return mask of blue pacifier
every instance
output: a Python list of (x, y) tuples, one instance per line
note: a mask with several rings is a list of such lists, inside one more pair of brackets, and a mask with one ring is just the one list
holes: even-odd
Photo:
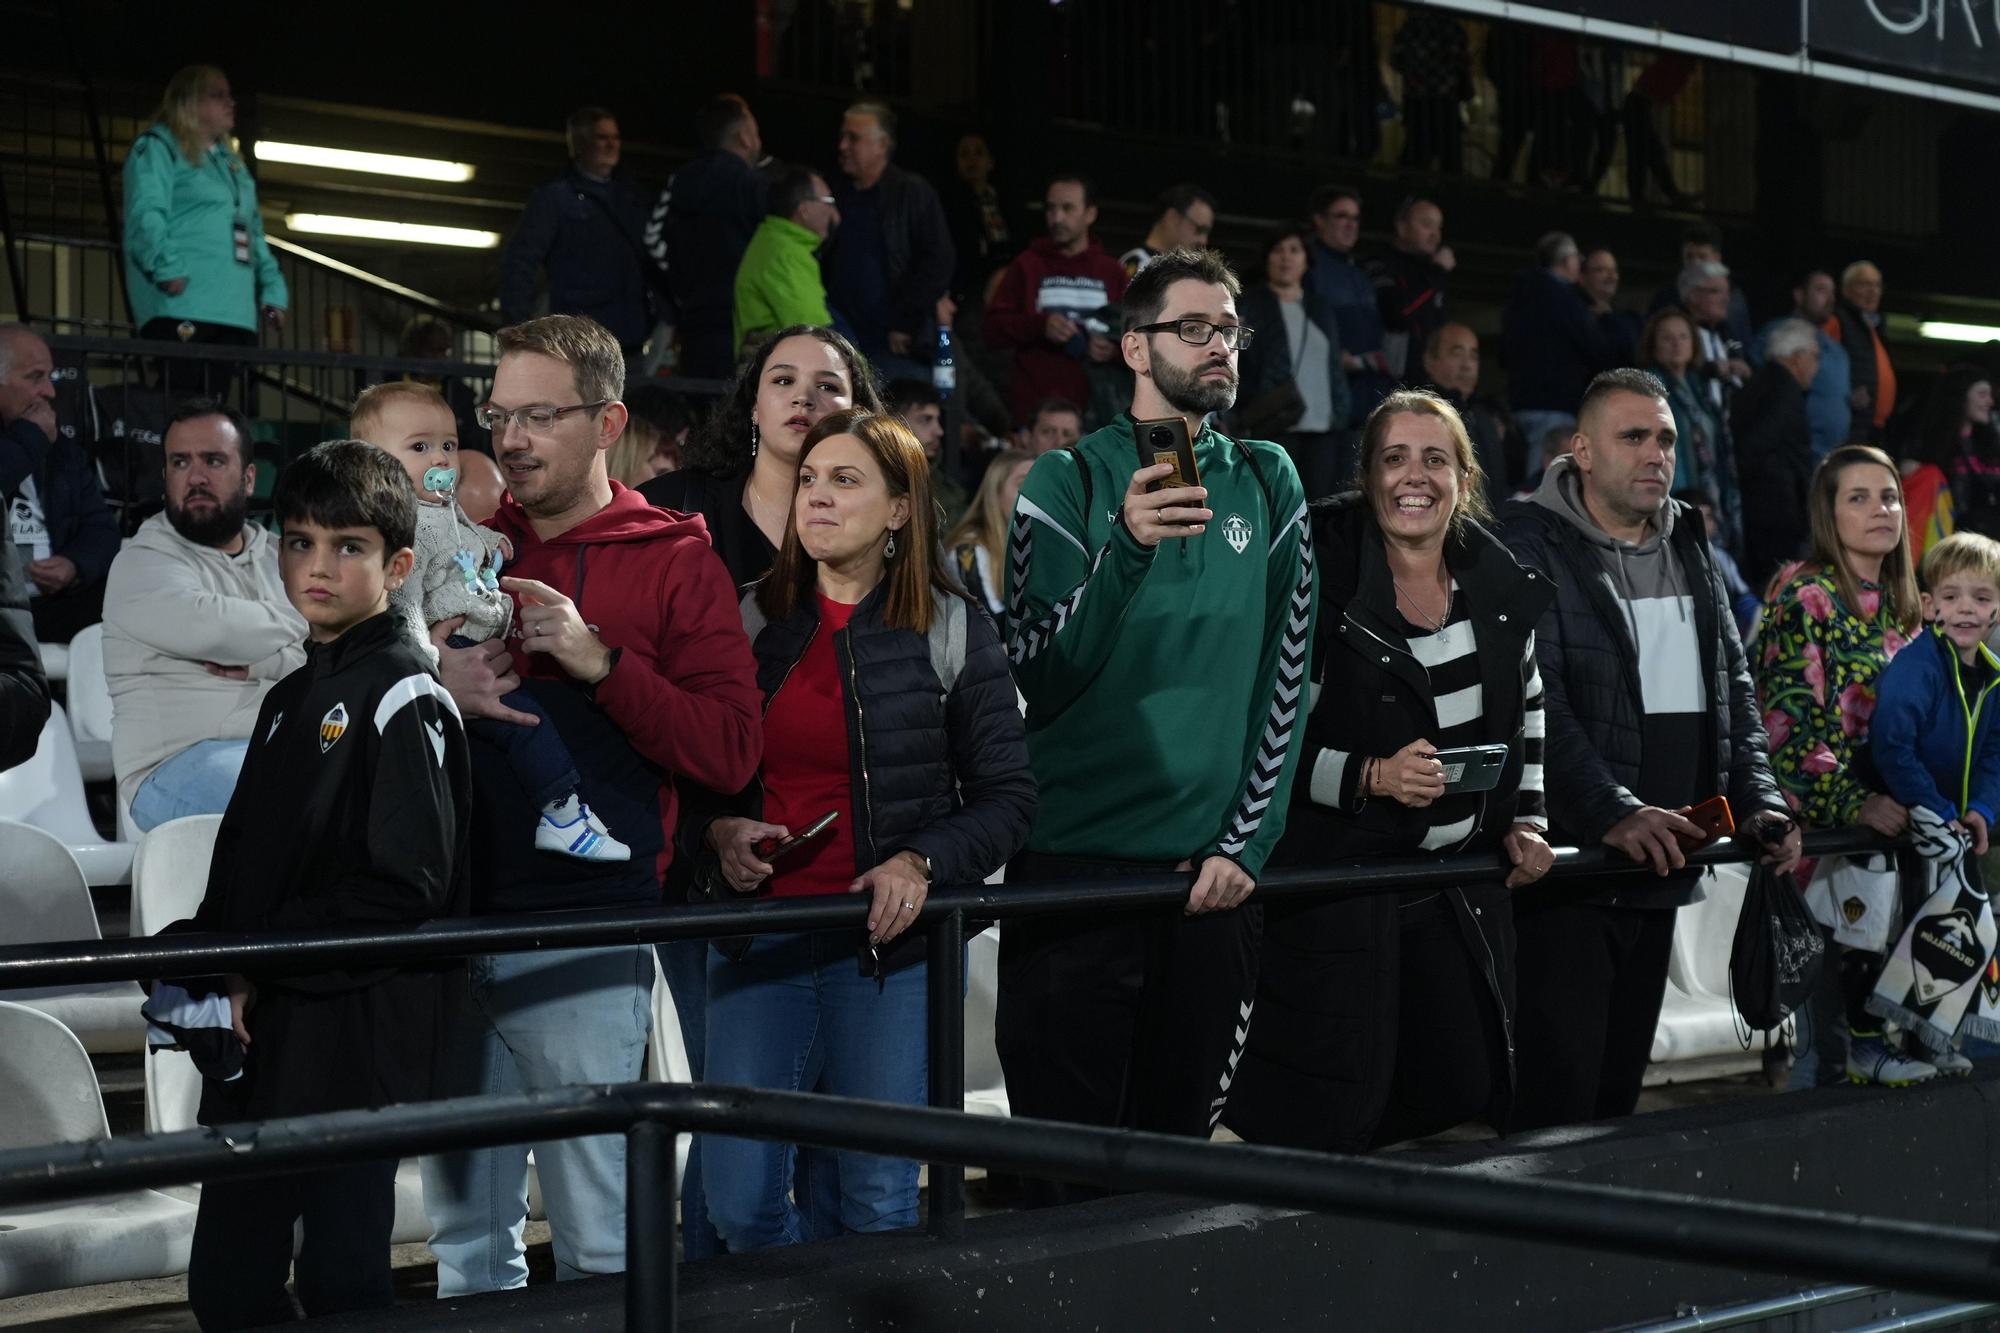
[(445, 498), (450, 498), (454, 492), (458, 475), (457, 470), (453, 468), (438, 466), (427, 469), (423, 476), (423, 489), (428, 493), (433, 493)]

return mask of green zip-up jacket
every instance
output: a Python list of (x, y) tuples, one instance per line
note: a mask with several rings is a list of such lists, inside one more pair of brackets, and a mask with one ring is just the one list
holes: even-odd
[[(245, 165), (225, 143), (215, 144), (198, 165), (189, 162), (169, 129), (157, 124), (137, 137), (124, 163), (125, 276), (136, 325), (164, 316), (256, 331), (261, 306), (288, 307), (287, 286), (266, 240), (255, 183)], [(239, 222), (248, 230), (248, 262), (237, 262), (234, 228)], [(169, 295), (158, 284), (185, 277), (187, 285), (179, 295)]]
[(800, 324), (826, 326), (832, 323), (816, 252), (823, 241), (815, 232), (785, 218), (771, 215), (764, 218), (745, 251), (736, 272), (734, 330), (736, 350), (740, 351), (747, 337)]
[(1118, 521), (1121, 504), (1138, 459), (1131, 417), (1116, 422), (1036, 462), (1023, 487), (1011, 522), (1007, 578), (1011, 659), (1028, 707), (1029, 758), (1043, 796), (1027, 847), (1048, 854), (1163, 863), (1224, 854), (1257, 878), (1281, 833), (1302, 741), (1305, 673), (1317, 598), (1305, 496), (1292, 462), (1275, 443), (1233, 440), (1206, 426), (1195, 442), (1196, 461), (1215, 516), (1201, 535), (1145, 548)]

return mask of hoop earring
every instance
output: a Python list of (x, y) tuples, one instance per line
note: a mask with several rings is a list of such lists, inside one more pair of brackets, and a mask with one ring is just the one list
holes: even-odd
[(896, 553), (896, 533), (892, 530), (889, 534), (884, 553), (885, 558), (893, 558)]
[(750, 460), (754, 463), (760, 449), (760, 430), (754, 421), (750, 426)]

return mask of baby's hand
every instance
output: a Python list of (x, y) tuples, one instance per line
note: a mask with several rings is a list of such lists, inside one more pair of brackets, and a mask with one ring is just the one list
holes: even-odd
[(511, 561), (514, 557), (514, 550), (511, 540), (504, 535), (499, 535), (497, 539), (494, 566), (497, 569), (501, 560)]

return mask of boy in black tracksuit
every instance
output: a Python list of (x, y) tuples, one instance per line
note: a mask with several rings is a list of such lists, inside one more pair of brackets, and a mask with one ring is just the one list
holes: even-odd
[[(469, 778), (466, 745), (456, 708), (386, 598), (410, 571), (417, 496), (396, 460), (363, 443), (324, 443), (285, 471), (274, 502), (282, 527), (281, 570), (288, 594), (310, 626), (307, 663), (272, 689), (263, 705), (236, 790), (220, 826), (206, 896), (194, 919), (171, 928), (235, 932), (328, 930), (419, 921), (466, 911)], [(244, 1074), (231, 1082), (205, 1079), (199, 1119), (208, 1126), (428, 1098), (441, 1035), (463, 969), (449, 964), (226, 978), (236, 1035), (246, 1046)], [(295, 1219), (305, 1219), (297, 1270), (297, 1295), (308, 1316), (393, 1304), (388, 1253), (394, 1210), (394, 1159), (275, 1179), (216, 1180), (204, 1186), (189, 1267), (189, 1300), (205, 1331), (257, 1326), (296, 1318), (285, 1289)]]

